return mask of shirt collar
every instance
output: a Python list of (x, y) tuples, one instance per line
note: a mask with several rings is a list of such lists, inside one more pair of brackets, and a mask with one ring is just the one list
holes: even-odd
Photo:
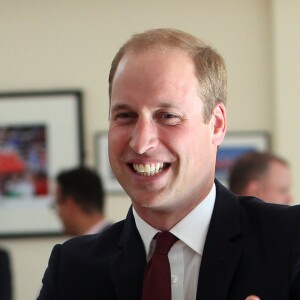
[[(212, 188), (207, 197), (203, 200), (187, 215), (178, 223), (173, 227), (170, 231), (183, 242), (199, 254), (202, 255), (205, 241), (213, 210), (216, 194), (216, 188), (214, 183)], [(147, 223), (138, 215), (133, 207), (133, 213), (135, 220), (137, 228), (140, 234), (144, 244), (146, 252), (146, 256), (148, 256), (150, 249), (150, 245), (152, 240), (155, 235), (160, 230), (158, 230)]]

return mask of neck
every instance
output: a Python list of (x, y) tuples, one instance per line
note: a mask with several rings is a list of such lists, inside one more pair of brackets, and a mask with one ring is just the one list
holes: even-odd
[(76, 231), (77, 229), (76, 235), (81, 235), (85, 234), (93, 227), (105, 218), (100, 214), (96, 213), (94, 214), (90, 214), (82, 216), (79, 220), (78, 218), (77, 227)]
[(212, 187), (205, 189), (205, 192), (199, 194), (199, 197), (194, 199), (193, 201), (188, 201), (188, 199), (181, 199), (180, 203), (179, 205), (167, 208), (149, 207), (141, 206), (133, 202), (133, 206), (140, 217), (146, 222), (153, 227), (159, 230), (164, 231), (168, 231), (172, 228), (179, 222), (187, 215), (206, 198), (211, 191)]
[(138, 207), (134, 205), (134, 207), (139, 216), (146, 222), (153, 227), (161, 231), (168, 231), (171, 229), (187, 215), (201, 202), (197, 201), (191, 206), (187, 206), (189, 207), (175, 209), (171, 211), (160, 210), (151, 208), (144, 209), (146, 208), (141, 209)]

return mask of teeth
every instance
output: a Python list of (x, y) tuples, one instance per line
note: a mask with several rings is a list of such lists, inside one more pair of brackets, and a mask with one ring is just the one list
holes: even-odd
[(150, 172), (150, 168), (151, 168), (149, 164), (146, 164), (144, 168), (144, 171), (148, 173)]
[(162, 171), (163, 169), (164, 164), (162, 163), (157, 163), (155, 164), (133, 164), (133, 169), (138, 173), (145, 176), (151, 176), (156, 174)]

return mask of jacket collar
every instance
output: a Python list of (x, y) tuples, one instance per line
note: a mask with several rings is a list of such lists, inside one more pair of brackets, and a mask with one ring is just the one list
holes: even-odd
[[(241, 235), (241, 229), (239, 213), (239, 207), (237, 198), (216, 180), (216, 200), (204, 248), (199, 276), (197, 294), (197, 299), (206, 300), (210, 300), (225, 299), (233, 276), (242, 252)], [(117, 299), (124, 300), (141, 299), (144, 271), (146, 264), (146, 257), (143, 242), (137, 230), (131, 207), (130, 207), (119, 242), (120, 252), (109, 260), (109, 264)]]
[(216, 181), (216, 187), (217, 189), (215, 205), (204, 248), (198, 282), (197, 299), (206, 300), (225, 299), (226, 295), (240, 258), (242, 252), (241, 231), (240, 215), (237, 197)]
[(130, 207), (119, 242), (120, 249), (121, 249), (119, 253), (110, 259), (109, 265), (115, 291), (117, 298), (121, 300), (141, 299), (144, 271), (146, 264), (146, 259), (144, 246), (136, 226), (132, 211)]

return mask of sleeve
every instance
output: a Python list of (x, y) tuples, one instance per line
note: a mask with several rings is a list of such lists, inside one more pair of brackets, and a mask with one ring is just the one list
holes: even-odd
[(37, 300), (56, 300), (60, 298), (58, 298), (57, 289), (57, 276), (59, 261), (61, 246), (62, 245), (55, 245), (50, 256), (48, 266), (46, 270), (43, 278), (42, 281), (43, 284), (38, 297)]

